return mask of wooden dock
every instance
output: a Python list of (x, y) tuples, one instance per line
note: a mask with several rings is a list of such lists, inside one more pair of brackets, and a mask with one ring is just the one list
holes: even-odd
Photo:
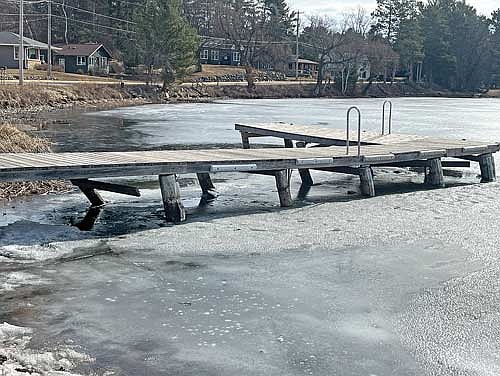
[[(493, 153), (500, 151), (500, 143), (442, 139), (394, 134), (382, 136), (364, 132), (359, 154), (357, 148), (351, 148), (347, 154), (345, 132), (329, 129), (278, 124), (240, 125), (235, 128), (242, 133), (244, 149), (224, 149), (128, 152), (112, 152), (20, 154), (0, 154), (0, 181), (69, 180), (83, 191), (94, 207), (105, 203), (96, 191), (103, 190), (138, 196), (140, 192), (133, 187), (97, 181), (92, 179), (115, 177), (157, 175), (159, 179), (167, 221), (180, 222), (185, 219), (185, 211), (181, 201), (177, 175), (196, 173), (199, 180), (203, 196), (207, 201), (217, 196), (210, 175), (218, 173), (243, 172), (270, 175), (275, 179), (281, 206), (286, 207), (292, 205), (289, 177), (289, 170), (299, 169), (304, 184), (313, 184), (309, 170), (314, 169), (360, 175), (362, 193), (368, 196), (375, 196), (372, 168), (379, 166), (394, 166), (398, 167), (421, 166), (426, 168), (425, 183), (438, 187), (444, 187), (443, 162), (455, 166), (467, 166), (471, 161), (480, 162), (483, 183), (496, 179)], [(249, 138), (268, 136), (283, 138), (286, 148), (268, 148), (250, 149)], [(442, 158), (452, 158), (460, 160), (442, 162)], [(307, 144), (316, 144), (323, 147), (305, 147)]]

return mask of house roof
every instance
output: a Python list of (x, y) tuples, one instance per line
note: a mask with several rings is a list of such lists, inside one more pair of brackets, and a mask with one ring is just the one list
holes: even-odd
[[(19, 46), (21, 40), (20, 35), (12, 32), (0, 32), (0, 45), (7, 46)], [(44, 49), (48, 49), (48, 45), (42, 42), (40, 42), (30, 38), (24, 37), (23, 39), (23, 43), (25, 47), (35, 47)], [(56, 49), (58, 48), (53, 48)]]
[(70, 56), (90, 56), (94, 54), (98, 50), (102, 47), (110, 57), (111, 53), (103, 44), (97, 43), (85, 43), (83, 44), (72, 44), (64, 45), (60, 46), (60, 50), (56, 53), (59, 55)]
[(232, 41), (220, 38), (214, 39), (212, 39), (202, 38), (202, 48), (221, 49), (238, 49), (242, 47), (240, 46), (236, 46)]
[[(299, 58), (298, 61), (299, 65), (301, 63), (306, 64), (319, 65), (319, 63), (318, 62), (306, 59)], [(292, 63), (295, 63), (297, 60), (297, 58), (293, 58), (289, 61)]]

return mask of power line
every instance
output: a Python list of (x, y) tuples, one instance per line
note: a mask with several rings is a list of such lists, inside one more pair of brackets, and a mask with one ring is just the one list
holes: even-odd
[(117, 31), (133, 34), (136, 34), (136, 32), (124, 29), (112, 27), (85, 21), (78, 20), (61, 16), (56, 15), (52, 15), (52, 17), (73, 22), (84, 24), (91, 26), (93, 26), (107, 29)]
[(105, 15), (100, 13), (98, 13), (84, 9), (76, 7), (71, 6), (64, 4), (52, 1), (49, 1), (53, 4), (65, 7), (71, 9), (90, 14), (97, 16), (106, 18), (118, 21), (135, 25), (136, 23), (134, 22), (119, 18)]

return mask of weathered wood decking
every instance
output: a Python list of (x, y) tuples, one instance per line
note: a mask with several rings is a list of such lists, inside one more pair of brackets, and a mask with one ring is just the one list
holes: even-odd
[[(292, 140), (325, 145), (346, 145), (345, 135), (336, 130), (307, 127), (303, 129), (296, 126), (280, 124), (276, 125), (236, 125), (242, 133), (245, 149), (221, 149), (165, 151), (72, 153), (42, 154), (0, 154), (0, 181), (30, 181), (56, 179), (70, 180), (81, 189), (95, 207), (105, 203), (94, 190), (106, 190), (126, 194), (139, 195), (135, 188), (89, 180), (97, 178), (151, 175), (158, 175), (167, 219), (177, 223), (186, 219), (180, 196), (180, 190), (175, 176), (180, 174), (197, 173), (204, 199), (212, 199), (217, 195), (209, 174), (238, 171), (274, 175), (281, 205), (289, 207), (292, 203), (288, 170), (299, 169), (305, 184), (312, 184), (308, 170), (313, 169), (356, 174), (360, 176), (362, 192), (369, 196), (375, 195), (372, 168), (381, 165), (402, 166), (418, 164), (427, 168), (426, 183), (440, 187), (444, 185), (441, 158), (450, 157), (480, 162), (484, 182), (495, 180), (495, 170), (492, 155), (500, 150), (500, 143), (489, 143), (473, 141), (436, 139), (425, 137), (398, 135), (383, 136), (364, 133), (360, 156), (353, 147), (347, 155), (346, 148), (341, 146), (331, 146), (311, 148), (295, 148)], [(284, 138), (286, 148), (248, 149), (248, 136), (271, 136)]]

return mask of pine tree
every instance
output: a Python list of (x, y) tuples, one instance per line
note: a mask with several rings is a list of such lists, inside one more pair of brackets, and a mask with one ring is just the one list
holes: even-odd
[(375, 34), (381, 35), (386, 38), (388, 42), (392, 45), (396, 42), (400, 27), (402, 21), (408, 19), (416, 17), (417, 8), (417, 4), (416, 0), (377, 0), (377, 5), (376, 9), (372, 15), (376, 20), (376, 22), (372, 28), (372, 33)]
[(164, 88), (173, 83), (176, 78), (182, 78), (186, 73), (189, 67), (196, 63), (197, 52), (199, 41), (196, 32), (188, 23), (181, 13), (181, 0), (170, 0), (168, 3), (162, 0), (148, 0), (143, 7), (139, 8), (136, 18), (137, 26), (137, 42), (140, 53), (149, 67), (162, 68), (163, 72)]

